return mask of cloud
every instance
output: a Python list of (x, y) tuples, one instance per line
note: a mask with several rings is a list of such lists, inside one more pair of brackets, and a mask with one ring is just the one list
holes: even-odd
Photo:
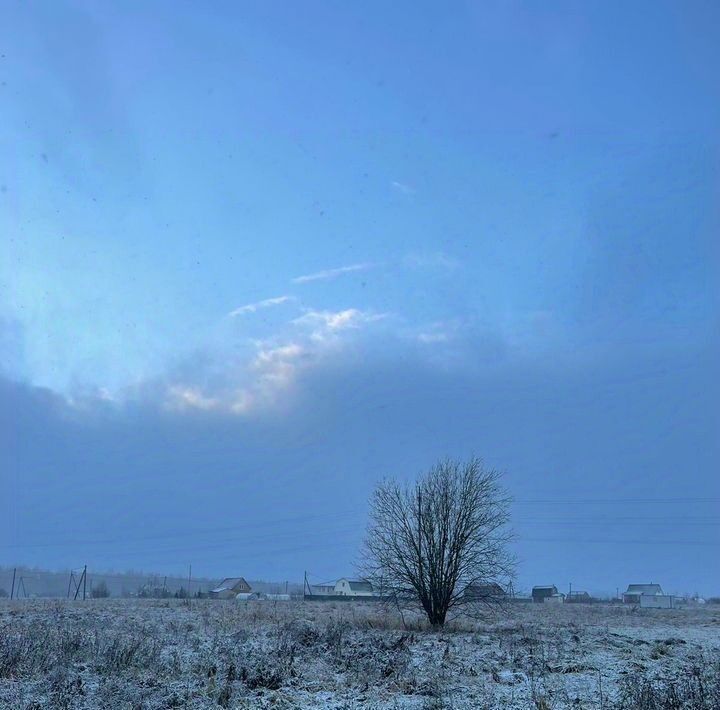
[(375, 263), (366, 262), (325, 270), (307, 275), (303, 275), (292, 279), (292, 283), (301, 284), (316, 281), (333, 279), (343, 274), (368, 270), (376, 267)]
[(287, 295), (280, 296), (271, 298), (248, 304), (235, 309), (228, 313), (228, 317), (235, 317), (241, 315), (254, 313), (259, 310), (283, 304), (295, 300), (295, 297)]
[[(719, 468), (717, 348), (669, 357), (656, 349), (642, 357), (618, 357), (576, 367), (546, 362), (505, 363), (485, 370), (441, 369), (427, 361), (422, 350), (405, 351), (402, 359), (364, 350), (359, 357), (336, 357), (336, 351), (308, 341), (300, 332), (282, 342), (259, 342), (246, 370), (254, 381), (227, 381), (227, 389), (188, 382), (176, 397), (197, 404), (160, 408), (156, 400), (106, 406), (103, 402), (76, 413), (51, 392), (7, 381), (0, 374), (0, 485), (12, 494), (14, 515), (0, 515), (0, 535), (19, 563), (68, 568), (79, 558), (93, 567), (143, 567), (161, 572), (187, 562), (189, 548), (198, 548), (198, 569), (222, 576), (232, 560), (233, 542), (255, 526), (264, 531), (249, 563), (253, 577), (283, 579), (299, 566), (292, 539), (311, 533), (321, 518), (330, 533), (304, 551), (303, 566), (329, 576), (350, 565), (358, 547), (333, 548), (345, 527), (362, 540), (363, 512), (348, 522), (333, 523), (338, 507), (351, 499), (363, 507), (375, 481), (387, 474), (409, 479), (441, 457), (480, 454), (489, 465), (508, 471), (506, 483), (517, 500), (513, 523), (519, 532), (520, 584), (529, 585), (549, 569), (564, 579), (568, 568), (581, 569), (588, 550), (582, 539), (643, 539), (643, 523), (629, 524), (617, 516), (632, 516), (637, 505), (611, 510), (614, 520), (597, 520), (598, 507), (577, 541), (571, 533), (578, 525), (564, 525), (562, 500), (605, 498), (632, 479), (638, 489), (654, 488), (653, 499), (677, 495), (669, 472), (683, 470), (689, 497), (718, 497), (714, 472)], [(712, 589), (720, 579), (683, 545), (633, 547), (617, 544), (583, 580), (592, 589), (604, 590), (607, 580), (648, 573), (672, 557), (667, 584), (681, 590)], [(275, 408), (291, 400), (280, 416), (261, 416), (265, 393), (273, 393)], [(694, 531), (679, 533), (670, 525), (658, 530), (659, 539), (698, 539)], [(538, 508), (522, 500), (555, 499), (555, 507), (538, 520)], [(670, 515), (698, 516), (697, 504), (677, 505)], [(289, 385), (268, 384), (284, 367), (289, 374)], [(702, 533), (709, 543), (718, 544), (718, 529), (710, 525)], [(225, 409), (196, 406), (225, 396)], [(553, 546), (535, 539), (545, 537), (566, 541)], [(59, 506), (70, 512), (61, 521), (54, 513)], [(152, 536), (176, 536), (161, 545)], [(235, 530), (213, 532), (222, 522)], [(665, 506), (644, 515), (664, 516)], [(151, 538), (127, 544), (127, 537)], [(352, 338), (358, 330), (339, 331)], [(198, 542), (193, 530), (205, 530)], [(259, 384), (267, 373), (267, 390)]]
[[(296, 392), (296, 385), (303, 373), (347, 364), (346, 346), (357, 339), (358, 332), (362, 327), (385, 319), (388, 315), (351, 308), (343, 310), (308, 310), (301, 316), (289, 322), (285, 329), (268, 338), (249, 341), (252, 350), (242, 355), (198, 357), (169, 375), (160, 384), (160, 396), (166, 409), (173, 411), (215, 412), (249, 417), (271, 413), (286, 412), (292, 405)], [(147, 389), (155, 399), (158, 390), (157, 383)]]
[(393, 181), (390, 183), (392, 188), (401, 193), (407, 195), (413, 194), (416, 192), (415, 188), (407, 184), (397, 181)]
[(198, 409), (206, 411), (216, 409), (219, 403), (216, 398), (205, 396), (198, 388), (179, 385), (174, 385), (168, 388), (168, 398), (166, 403), (168, 408), (181, 410), (186, 409)]
[(292, 322), (298, 325), (318, 325), (330, 331), (335, 331), (347, 328), (357, 328), (364, 324), (376, 322), (389, 316), (385, 313), (378, 314), (353, 308), (339, 311), (317, 310), (308, 310), (303, 314)]

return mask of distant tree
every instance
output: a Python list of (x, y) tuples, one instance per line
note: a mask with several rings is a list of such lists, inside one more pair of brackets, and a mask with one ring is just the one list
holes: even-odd
[(508, 549), (512, 534), (508, 528), (510, 499), (502, 489), (500, 472), (485, 469), (479, 459), (474, 458), (466, 462), (448, 460), (440, 462), (411, 485), (404, 485), (395, 480), (387, 480), (377, 486), (370, 502), (370, 520), (365, 542), (363, 572), (383, 594), (404, 603), (413, 602), (423, 610), (433, 627), (442, 627), (450, 615), (478, 601), (468, 591), (476, 586), (507, 582), (514, 572), (514, 560)]
[(5, 598), (9, 596), (7, 591), (3, 588), (0, 588), (0, 598)]
[(101, 580), (98, 584), (94, 585), (91, 591), (91, 598), (106, 598), (110, 597), (110, 592), (105, 581)]

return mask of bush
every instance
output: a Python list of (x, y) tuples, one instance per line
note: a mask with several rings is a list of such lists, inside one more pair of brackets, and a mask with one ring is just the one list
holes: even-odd
[(110, 597), (110, 593), (106, 583), (104, 580), (95, 585), (94, 585), (91, 591), (91, 598), (106, 598)]
[(685, 708), (696, 710), (716, 710), (720, 705), (720, 663), (704, 663), (701, 659), (698, 663), (686, 667), (673, 679), (652, 680), (646, 677), (635, 675), (626, 677), (621, 683), (619, 696), (615, 707), (619, 710), (681, 710)]

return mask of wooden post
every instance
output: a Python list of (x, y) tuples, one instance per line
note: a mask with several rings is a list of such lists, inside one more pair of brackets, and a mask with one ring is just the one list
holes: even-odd
[(13, 574), (11, 592), (10, 598), (12, 601), (14, 594), (15, 583), (16, 573), (16, 568), (13, 569)]

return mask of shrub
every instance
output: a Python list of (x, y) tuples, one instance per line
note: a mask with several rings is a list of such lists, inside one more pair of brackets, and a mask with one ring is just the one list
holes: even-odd
[(91, 598), (106, 598), (110, 597), (110, 593), (106, 583), (103, 579), (96, 585), (94, 585), (91, 591)]

